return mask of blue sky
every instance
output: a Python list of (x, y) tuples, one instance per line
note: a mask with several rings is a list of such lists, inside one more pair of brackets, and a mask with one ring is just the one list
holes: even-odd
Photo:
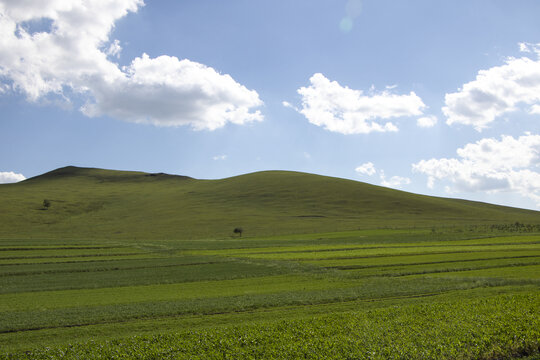
[(18, 181), (66, 165), (180, 174), (200, 178), (222, 178), (260, 170), (294, 170), (352, 179), (423, 194), (464, 198), (536, 209), (540, 203), (540, 73), (540, 2), (533, 0), (516, 2), (489, 0), (464, 1), (316, 0), (273, 1), (243, 0), (189, 0), (47, 1), (28, 0), (23, 2), (0, 1), (0, 182)]

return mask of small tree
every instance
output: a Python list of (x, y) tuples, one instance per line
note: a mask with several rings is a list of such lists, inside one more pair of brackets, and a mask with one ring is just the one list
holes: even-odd
[(243, 231), (244, 230), (240, 227), (236, 227), (233, 231), (234, 234), (238, 234), (241, 238)]
[(46, 199), (44, 199), (43, 202), (43, 206), (46, 211), (51, 205), (50, 201)]

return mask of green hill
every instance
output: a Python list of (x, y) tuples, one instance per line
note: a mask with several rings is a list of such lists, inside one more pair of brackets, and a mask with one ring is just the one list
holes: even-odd
[[(522, 222), (540, 224), (540, 212), (499, 206), (469, 201), (424, 196), (344, 179), (287, 171), (266, 171), (217, 180), (199, 180), (184, 176), (70, 167), (66, 167), (14, 184), (0, 185), (0, 238), (41, 238), (172, 239), (228, 238), (235, 227), (243, 227), (245, 236), (265, 236), (285, 234), (322, 232), (391, 227), (419, 227)], [(42, 204), (46, 198), (51, 204), (47, 210)]]

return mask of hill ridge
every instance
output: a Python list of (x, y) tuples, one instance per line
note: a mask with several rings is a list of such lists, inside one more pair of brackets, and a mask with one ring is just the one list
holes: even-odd
[[(195, 179), (185, 176), (88, 168), (70, 167), (61, 168), (10, 186), (0, 186), (0, 236), (54, 236), (122, 238), (177, 238), (190, 239), (230, 237), (233, 229), (239, 226), (243, 228), (246, 236), (262, 236), (402, 227), (433, 227), (478, 224), (523, 223), (540, 224), (540, 212), (471, 201), (428, 196), (388, 188), (348, 179), (284, 170), (268, 170), (214, 180)], [(43, 208), (44, 198), (51, 202), (51, 207)]]
[(74, 177), (76, 176), (94, 178), (104, 180), (120, 180), (135, 179), (142, 176), (149, 177), (156, 177), (165, 178), (163, 177), (182, 179), (193, 179), (188, 176), (168, 174), (166, 173), (151, 173), (139, 171), (125, 170), (118, 170), (89, 167), (81, 167), (70, 165), (69, 166), (61, 167), (25, 180), (22, 183), (30, 181), (34, 182), (41, 180), (47, 180), (59, 178)]

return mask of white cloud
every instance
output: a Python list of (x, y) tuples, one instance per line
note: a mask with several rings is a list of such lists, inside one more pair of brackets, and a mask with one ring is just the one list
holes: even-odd
[(528, 43), (518, 43), (519, 48), (521, 52), (528, 53), (535, 53), (539, 55), (540, 55), (540, 44)]
[(384, 170), (377, 170), (372, 162), (367, 162), (357, 167), (355, 170), (359, 175), (363, 175), (372, 176), (378, 173), (380, 180), (380, 185), (387, 187), (396, 188), (398, 189), (402, 187), (411, 183), (410, 179), (406, 177), (397, 176), (393, 176), (389, 179), (387, 179)]
[[(484, 129), (499, 116), (517, 110), (519, 104), (532, 105), (540, 103), (540, 59), (533, 60), (527, 57), (507, 59), (505, 65), (493, 67), (487, 70), (479, 70), (475, 80), (463, 85), (458, 92), (446, 94), (443, 112), (447, 118), (447, 125), (460, 124), (473, 126), (478, 132)], [(540, 57), (538, 45), (525, 44), (521, 43), (519, 48), (525, 52), (534, 52)]]
[(533, 105), (530, 109), (529, 113), (532, 114), (540, 114), (540, 105), (536, 104), (534, 105)]
[(376, 172), (376, 170), (373, 163), (369, 162), (367, 162), (357, 167), (355, 170), (357, 173), (370, 176), (374, 175)]
[(107, 53), (107, 55), (119, 58), (120, 57), (120, 53), (122, 49), (119, 40), (115, 39), (110, 45), (106, 53)]
[(22, 181), (26, 179), (25, 176), (19, 173), (9, 172), (0, 172), (0, 184), (11, 183)]
[(387, 187), (393, 188), (400, 189), (405, 185), (407, 185), (411, 183), (410, 179), (406, 177), (397, 176), (393, 176), (389, 179), (386, 179), (385, 175), (383, 171), (380, 172), (381, 185)]
[(298, 112), (300, 112), (300, 110), (296, 107), (287, 101), (283, 101), (282, 104), (284, 107), (293, 109), (294, 110)]
[(515, 192), (534, 200), (540, 205), (540, 174), (537, 170), (540, 166), (540, 135), (526, 134), (517, 138), (510, 136), (502, 136), (500, 140), (489, 138), (482, 139), (474, 143), (469, 144), (457, 150), (458, 158), (449, 158), (423, 160), (413, 165), (413, 171), (428, 175), (428, 187), (433, 188), (435, 180), (441, 180), (449, 183), (447, 192), (500, 192), (504, 191)]
[(529, 45), (526, 43), (518, 43), (518, 45), (521, 53), (522, 52), (527, 52), (527, 53), (531, 52)]
[(221, 160), (225, 160), (227, 159), (227, 155), (223, 155), (225, 154), (222, 155), (218, 155), (213, 157), (212, 159), (215, 161)]
[(171, 126), (190, 125), (197, 130), (206, 129), (213, 130), (224, 126), (227, 122), (238, 124), (263, 120), (259, 110), (251, 114), (249, 108), (263, 104), (256, 93), (237, 83), (228, 75), (221, 75), (211, 68), (201, 64), (187, 60), (180, 60), (176, 57), (162, 56), (152, 59), (144, 53), (142, 57), (134, 59), (131, 65), (125, 69), (126, 76), (114, 82), (100, 81), (93, 83), (95, 102), (85, 104), (82, 108), (83, 113), (90, 117), (108, 115), (128, 121), (150, 123), (161, 126)]
[(387, 91), (367, 96), (360, 90), (356, 90), (341, 86), (338, 82), (328, 80), (323, 74), (315, 73), (310, 79), (311, 86), (298, 88), (298, 92), (302, 97), (302, 109), (299, 110), (312, 124), (323, 127), (327, 130), (344, 134), (366, 134), (374, 131), (383, 132), (399, 130), (392, 122), (383, 123), (379, 120), (394, 118), (421, 115), (425, 106), (421, 99), (413, 92), (408, 95), (396, 95)]
[[(248, 89), (235, 81), (231, 76), (221, 74), (212, 68), (198, 63), (169, 56), (151, 58), (145, 54), (134, 59), (128, 67), (120, 68), (107, 57), (119, 57), (121, 49), (120, 42), (109, 38), (116, 21), (144, 5), (142, 0), (75, 0), (71, 1), (53, 0), (45, 2), (38, 0), (14, 1), (0, 0), (0, 80), (10, 84), (13, 89), (26, 95), (29, 101), (37, 101), (46, 97), (56, 96), (70, 101), (82, 96), (88, 100), (81, 109), (87, 116), (109, 116), (126, 121), (150, 123), (162, 126), (190, 125), (195, 129), (216, 129), (228, 123), (242, 124), (263, 119), (261, 113), (252, 109), (263, 105), (256, 92)], [(44, 29), (32, 30), (32, 24), (52, 23)]]
[(436, 116), (432, 115), (423, 117), (417, 119), (417, 126), (424, 128), (429, 128), (434, 127), (437, 123), (438, 120)]

